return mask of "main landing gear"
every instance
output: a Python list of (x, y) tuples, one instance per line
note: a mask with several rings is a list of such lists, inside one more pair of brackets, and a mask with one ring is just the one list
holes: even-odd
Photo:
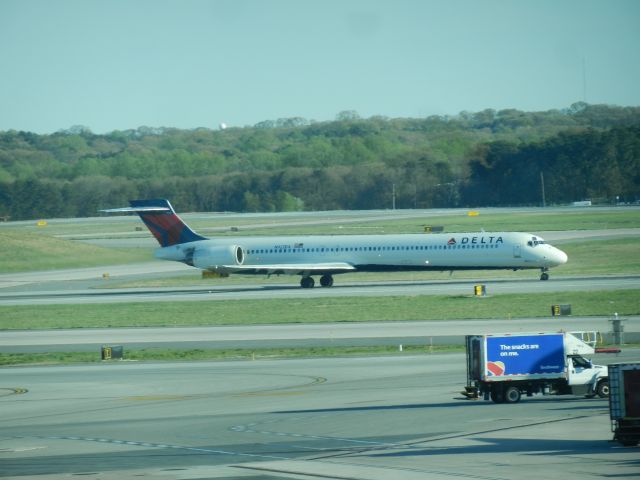
[(547, 281), (549, 278), (549, 274), (547, 273), (548, 269), (549, 268), (543, 267), (545, 268), (541, 268), (541, 273), (542, 271), (540, 278), (541, 281)]
[[(300, 281), (300, 286), (303, 288), (314, 288), (315, 282), (313, 278), (309, 276), (303, 276)], [(320, 277), (320, 285), (323, 287), (331, 287), (333, 284), (333, 278), (330, 274), (326, 274)]]

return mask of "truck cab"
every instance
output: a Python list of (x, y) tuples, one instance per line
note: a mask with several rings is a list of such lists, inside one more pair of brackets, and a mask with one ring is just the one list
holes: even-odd
[(595, 365), (582, 355), (594, 355), (597, 336), (596, 332), (571, 332), (565, 334), (565, 350), (567, 357), (567, 380), (568, 384), (571, 388), (571, 393), (575, 395), (583, 395), (590, 397), (597, 395), (602, 398), (608, 397), (609, 393), (608, 374), (608, 367), (600, 365)]
[(609, 392), (608, 382), (604, 381), (608, 378), (608, 368), (605, 366), (595, 365), (589, 360), (580, 355), (567, 355), (567, 370), (568, 384), (571, 388), (571, 392), (575, 395), (583, 395), (590, 397), (597, 395), (603, 398), (608, 396)]

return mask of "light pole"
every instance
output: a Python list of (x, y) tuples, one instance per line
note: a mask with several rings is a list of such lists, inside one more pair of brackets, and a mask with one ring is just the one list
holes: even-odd
[(396, 208), (396, 188), (395, 184), (396, 183), (392, 184), (392, 210), (395, 210)]

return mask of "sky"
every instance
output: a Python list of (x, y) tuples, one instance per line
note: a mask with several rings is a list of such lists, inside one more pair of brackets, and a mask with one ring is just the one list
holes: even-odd
[(242, 127), (277, 118), (298, 117), (318, 121), (334, 120), (340, 111), (354, 110), (361, 116), (414, 117), (514, 108), (531, 112), (566, 108), (578, 101), (626, 106), (640, 106), (640, 0), (135, 0), (0, 0), (0, 130), (21, 130), (44, 134), (82, 124), (98, 134), (144, 126), (190, 128)]

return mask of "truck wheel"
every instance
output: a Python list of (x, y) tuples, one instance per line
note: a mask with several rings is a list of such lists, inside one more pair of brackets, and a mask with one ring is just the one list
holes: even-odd
[(618, 440), (620, 444), (626, 447), (633, 447), (638, 445), (639, 441), (639, 440), (629, 437), (619, 437)]
[(495, 403), (504, 403), (505, 401), (505, 394), (504, 389), (500, 386), (495, 386), (491, 388), (490, 396), (491, 400)]
[(520, 390), (516, 387), (511, 387), (507, 388), (504, 395), (506, 403), (515, 403), (519, 402), (521, 398), (521, 394)]
[(608, 398), (609, 396), (609, 384), (608, 380), (602, 380), (597, 384), (596, 391), (597, 395), (601, 398)]

